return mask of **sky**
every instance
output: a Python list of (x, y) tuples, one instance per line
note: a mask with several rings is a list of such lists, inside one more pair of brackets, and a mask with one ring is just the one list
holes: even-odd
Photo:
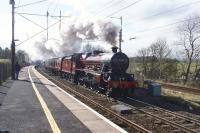
[[(177, 41), (177, 27), (180, 21), (184, 20), (188, 16), (193, 14), (200, 15), (200, 0), (48, 0), (27, 6), (22, 6), (27, 4), (37, 2), (42, 0), (15, 0), (15, 10), (15, 39), (20, 40), (16, 42), (16, 50), (25, 50), (33, 60), (40, 58), (40, 54), (36, 51), (35, 42), (42, 41), (42, 38), (46, 38), (46, 31), (43, 32), (30, 39), (30, 37), (46, 28), (46, 16), (47, 10), (51, 16), (59, 16), (60, 12), (64, 16), (60, 26), (59, 17), (49, 17), (48, 21), (49, 25), (55, 24), (48, 30), (49, 40), (55, 40), (60, 41), (60, 31), (59, 27), (61, 26), (61, 30), (68, 29), (69, 24), (77, 22), (81, 23), (96, 22), (100, 21), (105, 22), (111, 22), (120, 27), (120, 18), (122, 15), (122, 36), (123, 40), (122, 45), (122, 51), (129, 56), (136, 56), (139, 49), (147, 47), (160, 38), (166, 39), (168, 44), (173, 48), (174, 47), (174, 42)], [(9, 5), (9, 0), (2, 0), (0, 4), (0, 46), (4, 48), (6, 47), (10, 47), (11, 41), (11, 5)], [(22, 14), (18, 13), (40, 14), (41, 16)], [(93, 44), (105, 44), (101, 41), (97, 41)], [(56, 49), (52, 43), (48, 46)], [(134, 38), (136, 39), (129, 39)]]

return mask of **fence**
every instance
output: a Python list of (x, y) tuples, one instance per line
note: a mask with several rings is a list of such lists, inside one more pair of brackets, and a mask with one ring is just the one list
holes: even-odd
[(0, 84), (10, 77), (11, 75), (11, 64), (9, 63), (0, 63)]

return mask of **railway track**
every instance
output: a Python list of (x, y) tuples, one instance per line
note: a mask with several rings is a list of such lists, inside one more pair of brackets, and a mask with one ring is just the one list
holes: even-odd
[[(115, 122), (119, 125), (123, 125), (123, 129), (124, 128), (130, 132), (139, 132), (146, 133), (150, 133), (152, 132), (139, 125), (135, 123), (134, 122), (127, 119), (122, 116), (121, 116), (117, 113), (106, 107), (93, 100), (92, 99), (87, 97), (87, 95), (82, 94), (73, 89), (65, 84), (63, 81), (58, 79), (54, 77), (54, 78), (48, 75), (47, 74), (40, 71), (40, 73), (41, 73), (50, 80), (54, 82), (57, 85), (63, 89), (66, 90), (72, 94), (76, 97), (80, 98), (81, 99), (86, 102), (86, 103), (90, 105), (95, 109), (99, 111), (104, 114)], [(99, 98), (95, 98), (96, 101)]]
[[(118, 101), (114, 101), (111, 99), (107, 97), (100, 95), (95, 94), (93, 91), (89, 91), (88, 89), (84, 89), (84, 87), (79, 86), (75, 86), (70, 83), (66, 82), (65, 80), (50, 76), (45, 73), (41, 73), (51, 80), (59, 86), (64, 89), (68, 91), (77, 97), (90, 106), (119, 125), (129, 132), (154, 132), (158, 133), (163, 132), (161, 133), (182, 132), (180, 133), (185, 132), (196, 133), (200, 132), (200, 123), (199, 121), (167, 110), (139, 101), (135, 99), (128, 99), (134, 101), (134, 104), (131, 105), (126, 105), (132, 108), (132, 113), (128, 114), (119, 114), (113, 111), (109, 108), (113, 105), (120, 104), (125, 104), (123, 103)], [(140, 105), (140, 107), (134, 106), (138, 104)]]
[(200, 133), (200, 121), (196, 119), (186, 116), (185, 116), (182, 114), (181, 114), (164, 109), (138, 100), (133, 98), (128, 97), (129, 100), (131, 100), (131, 104), (134, 104), (136, 107), (136, 104), (140, 104), (138, 105), (140, 106), (144, 105), (145, 107), (146, 108), (142, 108), (144, 107), (137, 109), (143, 112), (159, 119), (165, 121), (165, 122), (170, 124), (174, 126), (175, 127), (179, 127), (177, 128), (182, 129), (187, 132)]
[(190, 87), (178, 85), (168, 83), (158, 82), (156, 83), (159, 83), (162, 87), (162, 88), (166, 89), (164, 88), (168, 89), (182, 92), (186, 92), (191, 94), (200, 95), (200, 89)]

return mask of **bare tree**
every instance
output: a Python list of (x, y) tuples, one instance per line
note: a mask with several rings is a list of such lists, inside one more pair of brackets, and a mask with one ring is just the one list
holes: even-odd
[(163, 60), (169, 57), (169, 56), (171, 52), (171, 51), (168, 46), (167, 43), (168, 42), (164, 39), (158, 39), (157, 41), (150, 46), (150, 49), (152, 57), (156, 57), (158, 62), (159, 74), (159, 79), (161, 79), (162, 73), (162, 66), (164, 62)]
[(195, 59), (195, 66), (193, 79), (194, 80), (198, 79), (197, 78), (200, 74), (200, 48), (196, 53), (194, 57)]
[(16, 59), (20, 65), (26, 65), (24, 64), (29, 63), (29, 56), (26, 52), (22, 50), (18, 50), (16, 54)]
[(150, 53), (148, 48), (143, 48), (138, 51), (138, 56), (141, 58), (142, 62), (142, 70), (144, 75), (146, 76), (147, 74), (148, 60), (149, 55)]
[[(162, 72), (164, 68), (168, 68), (164, 66), (167, 62), (168, 63), (170, 62), (165, 59), (168, 58), (171, 52), (171, 50), (169, 48), (165, 39), (157, 39), (157, 41), (153, 43), (147, 48), (143, 48), (138, 51), (138, 58), (142, 64), (142, 69), (143, 73), (147, 78), (156, 79), (161, 79), (162, 75)], [(166, 75), (166, 74), (167, 73), (163, 74)]]
[(178, 26), (178, 30), (180, 35), (180, 40), (179, 45), (183, 46), (184, 50), (184, 53), (186, 57), (187, 61), (187, 65), (185, 77), (184, 84), (186, 84), (188, 80), (189, 75), (192, 61), (193, 61), (194, 57), (197, 53), (199, 51), (200, 45), (200, 29), (199, 31), (200, 25), (200, 17), (195, 15), (187, 17), (186, 21), (182, 24)]
[(3, 50), (0, 46), (0, 58), (2, 58), (3, 52)]

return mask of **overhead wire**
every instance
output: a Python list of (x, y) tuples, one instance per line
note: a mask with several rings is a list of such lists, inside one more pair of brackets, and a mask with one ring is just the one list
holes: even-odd
[(164, 25), (155, 27), (147, 30), (143, 30), (136, 32), (128, 34), (125, 35), (127, 35), (136, 34), (145, 32), (152, 31), (156, 29), (164, 28), (167, 27), (181, 23), (191, 20), (200, 19), (200, 17), (194, 17), (196, 18), (186, 19), (180, 21), (176, 21), (176, 22)]
[[(146, 30), (139, 31), (134, 33), (135, 34), (141, 33), (144, 32), (151, 31), (157, 29), (168, 27), (172, 25), (173, 25), (187, 21), (188, 19), (180, 21), (179, 21), (172, 23), (161, 26), (159, 26)], [(199, 3), (200, 1), (198, 1), (188, 4), (183, 5), (175, 8), (176, 9), (165, 11), (166, 12), (161, 12), (150, 16), (142, 19), (145, 19), (156, 16), (170, 12), (174, 11), (175, 10), (179, 9), (191, 4)], [(122, 10), (126, 10), (125, 9), (130, 7), (139, 2), (143, 0), (139, 0), (135, 2), (130, 4), (130, 5), (124, 7), (106, 16), (105, 18), (107, 18), (122, 11)], [(49, 28), (52, 26), (50, 26), (46, 29), (43, 28), (44, 30), (37, 33), (32, 36), (31, 38), (24, 41), (19, 44), (19, 45), (29, 40), (33, 37), (34, 37), (39, 34), (43, 32)], [(29, 15), (41, 16), (45, 16), (46, 18), (46, 15), (41, 14), (25, 13), (18, 13), (20, 16), (20, 14)], [(61, 17), (59, 16), (53, 16), (54, 13), (57, 7), (57, 4), (56, 7), (55, 6), (54, 11), (52, 15), (49, 16), (53, 17)], [(40, 2), (45, 1), (47, 0), (43, 0), (41, 1), (37, 1)], [(64, 17), (70, 17), (68, 16), (61, 16)], [(21, 7), (23, 6), (19, 6), (17, 7)], [(30, 2), (29, 6), (31, 4)], [(25, 6), (27, 5), (22, 5)], [(196, 17), (195, 19), (197, 19)], [(131, 34), (133, 34), (132, 32)]]
[(118, 13), (121, 12), (121, 11), (126, 9), (136, 4), (141, 1), (143, 0), (138, 0), (130, 4), (129, 5), (122, 8), (110, 14), (105, 17), (106, 18), (113, 16), (113, 15)]
[(47, 7), (47, 11), (48, 11), (53, 2), (50, 2)]
[[(18, 6), (17, 7), (19, 7), (21, 0), (18, 1)], [(17, 11), (18, 8), (15, 10)]]
[(93, 11), (91, 12), (95, 13), (101, 11), (105, 8), (106, 8), (111, 4), (114, 2), (115, 2), (115, 0), (111, 0), (109, 1), (104, 4), (106, 6), (104, 8), (100, 8), (96, 9)]
[(43, 29), (46, 29), (35, 22), (31, 20), (20, 14), (18, 14), (18, 15), (31, 22), (37, 26)]
[(59, 1), (60, 0), (57, 0), (56, 3), (55, 7), (52, 14), (53, 16), (57, 8)]
[(195, 4), (200, 3), (200, 0), (186, 4), (176, 7), (176, 8), (161, 12), (151, 15), (147, 17), (141, 18), (143, 19), (136, 20), (133, 22), (128, 23), (123, 25), (124, 27), (133, 23), (135, 23), (135, 21), (141, 21), (152, 18), (153, 17), (168, 13), (173, 12), (176, 10), (178, 10), (178, 9), (186, 7), (186, 6)]
[(38, 1), (26, 4), (15, 7), (16, 8), (24, 7), (27, 6), (36, 4), (41, 3), (49, 0), (40, 0), (42, 1)]
[(21, 0), (18, 1), (18, 6), (16, 7), (19, 7)]
[(39, 14), (31, 13), (19, 12), (14, 12), (17, 14), (27, 15), (36, 16), (41, 16), (46, 17), (46, 15), (44, 14)]
[[(57, 22), (51, 25), (45, 29), (42, 30), (36, 33), (27, 39), (26, 39), (15, 46), (18, 46), (30, 40), (36, 36), (42, 33), (48, 29), (52, 27), (61, 21), (57, 21)], [(63, 19), (64, 19), (64, 18), (63, 17)]]
[(111, 7), (120, 3), (126, 0), (120, 0), (118, 1), (117, 1), (114, 3), (108, 6), (106, 6), (98, 11), (95, 15), (100, 14), (103, 12), (104, 12)]
[[(27, 15), (38, 16), (46, 17), (48, 15), (44, 14), (40, 14), (30, 13), (19, 12), (15, 12), (15, 13), (23, 15)], [(61, 17), (59, 16), (57, 16), (49, 15), (49, 17)], [(60, 16), (62, 17), (69, 17), (71, 16)]]
[[(33, 38), (38, 35), (47, 30), (56, 24), (60, 22), (60, 20), (46, 28), (45, 28), (41, 26), (35, 22), (31, 20), (24, 16), (22, 15), (28, 15), (37, 16), (46, 17), (46, 14), (40, 14), (30, 13), (26, 13), (14, 12), (16, 13), (20, 16), (36, 25), (41, 28), (43, 29), (43, 30), (33, 35), (29, 38), (23, 41), (16, 45), (17, 46), (22, 45), (20, 44), (24, 43), (29, 40)], [(17, 8), (26, 6), (31, 5), (38, 3), (40, 3), (48, 0), (42, 0), (40, 1), (39, 1), (23, 5), (16, 7)], [(52, 15), (49, 15), (49, 16), (54, 18), (59, 17), (71, 17), (69, 16), (53, 16), (54, 13), (57, 7), (57, 4), (56, 7), (55, 6), (54, 11)]]

